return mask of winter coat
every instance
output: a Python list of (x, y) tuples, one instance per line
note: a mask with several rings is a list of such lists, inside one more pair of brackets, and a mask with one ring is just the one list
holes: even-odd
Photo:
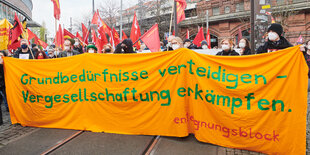
[(249, 48), (245, 48), (245, 50), (244, 50), (242, 55), (251, 55), (252, 53), (251, 54), (251, 49)]
[(230, 50), (227, 52), (223, 50), (223, 51), (217, 53), (216, 55), (221, 56), (236, 56), (234, 55), (239, 56), (241, 55), (234, 50)]
[(290, 47), (292, 47), (292, 46), (285, 38), (281, 36), (279, 41), (274, 42), (269, 40), (263, 45), (259, 47), (256, 51), (257, 54), (266, 53), (277, 51), (283, 49)]
[(33, 56), (35, 55), (32, 55), (30, 49), (29, 51), (29, 48), (27, 52), (22, 52), (22, 49), (20, 48), (14, 52), (13, 56), (14, 58), (25, 59), (34, 59)]
[[(59, 57), (67, 57), (67, 51), (64, 51), (59, 53)], [(72, 56), (80, 54), (78, 51), (74, 50), (72, 50)]]
[(79, 46), (74, 46), (73, 49), (77, 51), (81, 54), (85, 53), (83, 51), (83, 49), (81, 45), (77, 45)]

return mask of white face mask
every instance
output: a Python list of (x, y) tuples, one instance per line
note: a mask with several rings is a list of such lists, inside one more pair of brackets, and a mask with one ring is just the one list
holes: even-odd
[(77, 42), (75, 42), (74, 45), (77, 46), (80, 44)]
[(70, 46), (64, 46), (64, 50), (68, 51), (69, 49), (70, 51)]
[(180, 48), (181, 47), (177, 44), (173, 44), (175, 45), (172, 45), (172, 49), (175, 50)]
[(143, 51), (146, 47), (147, 46), (141, 46), (141, 48)]
[(203, 49), (208, 49), (208, 46), (207, 45), (203, 45), (202, 48)]
[(309, 51), (310, 49), (310, 45), (308, 45), (306, 46)]
[(279, 35), (277, 33), (273, 32), (269, 32), (268, 35), (269, 40), (272, 41), (276, 41), (279, 37)]
[(171, 47), (171, 43), (169, 42), (168, 41), (167, 47)]
[(229, 50), (230, 49), (229, 45), (222, 45), (222, 50)]
[(94, 53), (94, 50), (90, 49), (89, 51), (88, 49), (88, 53)]
[(246, 44), (245, 46), (245, 43), (239, 43), (239, 47), (241, 48), (245, 48)]
[(187, 48), (191, 45), (187, 43), (183, 46)]

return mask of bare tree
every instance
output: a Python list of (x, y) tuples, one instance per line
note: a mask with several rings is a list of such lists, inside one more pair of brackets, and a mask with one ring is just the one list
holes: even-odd
[(119, 20), (120, 5), (114, 0), (105, 0), (105, 2), (101, 3), (99, 6), (99, 11), (101, 18), (105, 21), (107, 25), (111, 27), (115, 26), (117, 20)]
[(281, 25), (285, 26), (289, 25), (288, 24), (287, 20), (288, 22), (289, 17), (295, 15), (299, 13), (299, 11), (297, 11), (293, 4), (289, 4), (291, 3), (287, 1), (286, 0), (284, 4), (283, 2), (283, 4), (276, 7), (273, 7), (272, 10), (272, 16), (275, 17), (276, 22), (280, 23)]

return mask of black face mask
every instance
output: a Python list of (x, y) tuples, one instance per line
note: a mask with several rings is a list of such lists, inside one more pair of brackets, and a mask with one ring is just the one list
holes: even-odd
[(22, 44), (21, 47), (23, 49), (27, 49), (28, 47), (28, 45), (24, 44)]
[(105, 48), (105, 52), (111, 52), (111, 49), (107, 48), (106, 50)]

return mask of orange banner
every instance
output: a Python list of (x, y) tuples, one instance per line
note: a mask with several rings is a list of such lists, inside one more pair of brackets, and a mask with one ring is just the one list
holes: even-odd
[(141, 54), (112, 55), (94, 54), (85, 54), (66, 58), (46, 60), (23, 60), (12, 58), (4, 58), (6, 88), (12, 123), (19, 123), (25, 126), (71, 129), (126, 134), (171, 136), (182, 137), (194, 132), (196, 138), (200, 141), (227, 147), (256, 151), (271, 154), (304, 154), (306, 149), (306, 121), (308, 68), (298, 46), (267, 54), (249, 56), (231, 57), (203, 55), (187, 49), (181, 49), (176, 51)]

